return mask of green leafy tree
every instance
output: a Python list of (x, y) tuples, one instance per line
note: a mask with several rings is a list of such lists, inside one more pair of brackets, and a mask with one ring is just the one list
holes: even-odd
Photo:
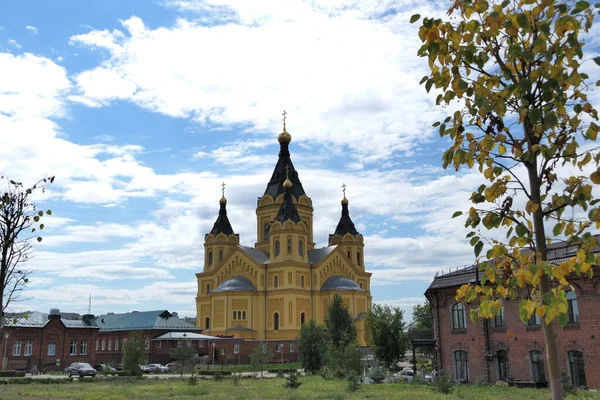
[(339, 379), (343, 378), (351, 371), (360, 375), (362, 368), (362, 356), (358, 349), (358, 344), (355, 342), (351, 342), (344, 347), (338, 347), (333, 342), (329, 342), (326, 347), (325, 362), (326, 375)]
[(128, 340), (124, 344), (123, 348), (124, 352), (123, 365), (124, 370), (128, 372), (132, 376), (137, 376), (141, 375), (140, 365), (146, 364), (146, 355), (144, 351), (144, 345), (142, 336), (140, 332), (133, 332), (129, 334)]
[[(595, 141), (598, 131), (597, 112), (588, 101), (585, 93), (588, 77), (582, 70), (584, 44), (580, 33), (590, 30), (595, 13), (587, 1), (524, 0), (518, 1), (456, 0), (448, 13), (454, 16), (449, 20), (425, 18), (419, 30), (419, 37), (423, 43), (417, 54), (428, 59), (431, 72), (421, 80), (428, 92), (433, 86), (439, 91), (436, 104), (444, 106), (458, 100), (458, 110), (438, 125), (440, 136), (450, 138), (451, 146), (443, 155), (443, 166), (477, 168), (487, 181), (469, 198), (473, 204), (468, 213), (465, 224), (472, 231), (467, 234), (478, 258), (487, 244), (486, 261), (478, 263), (482, 276), (481, 285), (466, 285), (458, 291), (457, 298), (466, 301), (478, 300), (478, 308), (472, 312), (472, 318), (489, 318), (499, 313), (503, 298), (516, 299), (518, 293), (528, 293), (520, 302), (521, 320), (526, 321), (534, 312), (545, 321), (543, 325), (552, 397), (556, 400), (563, 398), (557, 342), (557, 320), (565, 324), (567, 307), (565, 295), (568, 275), (590, 275), (598, 260), (590, 252), (598, 243), (589, 231), (593, 227), (600, 228), (600, 210), (592, 196), (592, 185), (600, 183), (599, 153), (585, 141)], [(555, 264), (547, 262), (548, 244), (560, 241), (561, 245), (577, 248), (577, 255)], [(506, 241), (485, 238), (480, 229), (504, 228)], [(415, 14), (410, 21), (415, 22), (421, 17)], [(599, 57), (590, 62), (600, 63)]]
[[(44, 228), (43, 217), (52, 214), (51, 210), (38, 210), (31, 198), (34, 194), (45, 191), (46, 185), (54, 182), (54, 177), (45, 178), (28, 188), (21, 183), (0, 176), (0, 324), (3, 319), (4, 313), (11, 302), (19, 301), (21, 293), (28, 281), (32, 271), (25, 268), (24, 264), (29, 260), (33, 253), (33, 240), (42, 241), (42, 237), (37, 233)], [(1, 341), (4, 335), (0, 335)]]
[(273, 357), (272, 352), (268, 348), (265, 342), (261, 342), (260, 344), (255, 347), (250, 355), (250, 363), (252, 367), (253, 371), (257, 371), (259, 367), (261, 372), (261, 377), (263, 377), (263, 367), (265, 363), (269, 363)]
[(348, 309), (344, 303), (342, 297), (336, 293), (329, 304), (327, 315), (325, 322), (326, 330), (328, 336), (332, 343), (338, 348), (343, 349), (356, 339), (356, 334), (354, 322)]
[(302, 367), (306, 373), (313, 374), (317, 373), (323, 366), (325, 355), (326, 334), (325, 329), (322, 325), (317, 324), (312, 318), (308, 323), (306, 323), (301, 327), (299, 337), (299, 346), (300, 360)]
[(422, 305), (418, 304), (413, 307), (412, 317), (412, 321), (410, 325), (411, 329), (433, 330), (433, 321), (430, 307), (430, 303), (427, 301)]
[(191, 346), (189, 341), (182, 341), (181, 345), (176, 348), (171, 349), (169, 352), (171, 358), (177, 362), (180, 373), (180, 377), (183, 378), (183, 373), (189, 371), (194, 375), (195, 366), (197, 365), (198, 355), (195, 349)]
[(373, 351), (378, 360), (380, 360), (387, 369), (392, 365), (404, 358), (404, 355), (408, 347), (407, 338), (405, 334), (405, 324), (403, 320), (403, 311), (398, 308), (374, 304), (366, 316), (365, 322), (369, 332), (370, 344)]

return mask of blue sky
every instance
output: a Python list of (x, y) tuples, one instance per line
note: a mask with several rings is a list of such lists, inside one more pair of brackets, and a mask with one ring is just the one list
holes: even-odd
[[(450, 220), (453, 211), (466, 208), (469, 195), (482, 181), (475, 172), (442, 171), (440, 160), (446, 145), (430, 124), (446, 117), (447, 109), (434, 107), (435, 94), (428, 95), (418, 83), (427, 72), (426, 63), (417, 57), (417, 26), (407, 23), (412, 14), (444, 16), (445, 8), (436, 2), (369, 0), (264, 0), (118, 0), (57, 2), (21, 0), (0, 3), (0, 173), (30, 184), (44, 176), (56, 175), (56, 183), (36, 202), (54, 211), (30, 268), (35, 271), (25, 295), (33, 299), (12, 305), (12, 310), (57, 308), (84, 313), (91, 293), (94, 314), (163, 308), (194, 316), (195, 273), (202, 270), (204, 235), (217, 217), (220, 182), (227, 182), (229, 220), (245, 245), (253, 245), (256, 239), (254, 210), (276, 162), (282, 110), (288, 110), (288, 129), (293, 138), (290, 150), (306, 192), (314, 200), (316, 246), (324, 247), (339, 218), (342, 183), (346, 183), (352, 218), (365, 239), (365, 263), (372, 276), (373, 300), (408, 309), (424, 300), (423, 293), (437, 270), (466, 266), (474, 259), (460, 220)], [(590, 46), (598, 49), (597, 36), (590, 35)]]

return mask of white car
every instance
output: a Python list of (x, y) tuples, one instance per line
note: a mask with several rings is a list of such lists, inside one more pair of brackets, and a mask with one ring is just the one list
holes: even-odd
[[(404, 370), (399, 372), (393, 375), (393, 381), (396, 382), (412, 382), (414, 377), (414, 371), (411, 369), (406, 369)], [(425, 375), (424, 380), (426, 382), (430, 382), (433, 380), (432, 379), (431, 375)]]
[(149, 364), (148, 367), (150, 368), (151, 372), (157, 372), (164, 373), (169, 372), (169, 367), (161, 365), (162, 364)]

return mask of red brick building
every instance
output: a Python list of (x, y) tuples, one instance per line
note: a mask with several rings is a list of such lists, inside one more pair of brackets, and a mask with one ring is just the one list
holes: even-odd
[(108, 363), (118, 365), (123, 361), (123, 346), (131, 332), (140, 332), (144, 341), (149, 363), (160, 363), (169, 362), (168, 352), (151, 346), (152, 339), (169, 332), (178, 332), (199, 333), (201, 329), (182, 320), (165, 310), (116, 314), (112, 313), (95, 317), (91, 315), (84, 315), (79, 319), (68, 319), (61, 316), (59, 310), (51, 310), (50, 314), (33, 312), (22, 317), (6, 321), (2, 329), (2, 367), (11, 370), (29, 370), (36, 366), (41, 371), (45, 370), (49, 371), (62, 370), (73, 362), (86, 362), (92, 365)]
[[(456, 291), (462, 284), (478, 282), (478, 270), (474, 267), (468, 267), (461, 270), (445, 273), (438, 273), (425, 294), (430, 303), (433, 317), (434, 333), (438, 351), (438, 365), (443, 369), (449, 370), (457, 381), (474, 382), (480, 379), (493, 383), (499, 380), (512, 380), (544, 383), (548, 376), (544, 336), (539, 317), (533, 316), (526, 325), (519, 319), (519, 300), (505, 301), (501, 315), (475, 324), (471, 321), (469, 312), (474, 305), (464, 305), (455, 300)], [(600, 316), (597, 312), (600, 302), (600, 278), (589, 279), (575, 278), (569, 280), (573, 290), (567, 293), (569, 322), (559, 330), (558, 342), (561, 359), (560, 370), (568, 376), (572, 385), (600, 389)], [(549, 259), (556, 260), (571, 256), (568, 249), (554, 249), (549, 254)]]

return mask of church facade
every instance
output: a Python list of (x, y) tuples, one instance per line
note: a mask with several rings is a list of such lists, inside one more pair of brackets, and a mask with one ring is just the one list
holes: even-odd
[(354, 318), (359, 345), (366, 346), (364, 316), (371, 306), (370, 281), (371, 273), (365, 271), (363, 237), (356, 229), (349, 215), (348, 202), (344, 193), (340, 220), (333, 234), (329, 234), (328, 247), (316, 248), (313, 236), (313, 208), (311, 199), (307, 195), (290, 158), (289, 145), (292, 137), (286, 130), (284, 122), (283, 132), (278, 136), (280, 151), (274, 171), (263, 195), (258, 199), (256, 211), (257, 238), (254, 247), (242, 246), (227, 216), (225, 195), (220, 200), (219, 214), (211, 232), (205, 235), (204, 271), (196, 274), (198, 287), (196, 300), (197, 324), (206, 334), (239, 337), (249, 340), (272, 341), (295, 340), (303, 323), (313, 319), (320, 324), (324, 323), (330, 299), (338, 292)]

